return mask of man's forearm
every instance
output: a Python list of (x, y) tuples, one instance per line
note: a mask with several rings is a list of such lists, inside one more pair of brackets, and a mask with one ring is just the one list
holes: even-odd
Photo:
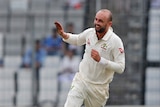
[(125, 63), (124, 65), (123, 60), (121, 63), (117, 63), (112, 61), (110, 61), (102, 57), (101, 58), (99, 62), (100, 63), (107, 67), (108, 68), (109, 68), (118, 73), (123, 73), (124, 71), (124, 67)]
[(68, 39), (69, 37), (69, 35), (65, 32), (64, 32), (60, 34), (63, 39)]

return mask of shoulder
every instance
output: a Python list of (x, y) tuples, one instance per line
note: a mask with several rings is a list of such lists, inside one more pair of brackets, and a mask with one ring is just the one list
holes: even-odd
[(85, 32), (94, 32), (96, 30), (93, 28), (88, 28), (83, 31)]
[(112, 38), (114, 41), (115, 42), (122, 42), (121, 38), (116, 34), (113, 32), (112, 37)]
[(95, 33), (95, 29), (93, 28), (88, 28), (84, 30), (81, 34), (85, 36), (85, 37), (89, 37), (89, 35), (93, 35)]
[(47, 35), (45, 38), (45, 40), (50, 40), (51, 39), (51, 35)]
[(112, 45), (115, 47), (119, 47), (123, 48), (123, 44), (122, 40), (117, 34), (113, 33), (112, 36)]

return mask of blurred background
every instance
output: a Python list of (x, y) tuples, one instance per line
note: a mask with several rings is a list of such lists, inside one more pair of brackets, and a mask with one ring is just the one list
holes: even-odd
[(160, 106), (160, 0), (0, 0), (0, 107), (11, 107), (15, 106), (20, 107), (30, 107), (34, 106), (41, 107), (47, 106), (52, 107), (63, 107), (72, 80), (75, 73), (78, 72), (78, 65), (82, 57), (84, 47), (78, 47), (62, 42), (55, 29), (54, 21), (58, 21), (63, 25), (66, 32), (79, 33), (89, 27), (93, 27), (93, 21), (96, 13), (99, 9), (104, 8), (110, 9), (113, 14), (113, 31), (119, 35), (124, 43), (126, 58), (126, 68), (124, 73), (120, 75), (116, 73), (113, 81), (110, 85), (110, 97), (107, 103), (108, 106), (117, 105), (117, 107), (129, 105), (138, 106), (138, 105), (151, 107), (156, 106)]

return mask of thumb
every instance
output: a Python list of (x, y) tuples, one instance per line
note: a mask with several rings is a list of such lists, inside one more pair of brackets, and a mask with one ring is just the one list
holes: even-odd
[(58, 35), (62, 35), (60, 36), (66, 39), (68, 38), (68, 36), (64, 31), (62, 25), (58, 22), (57, 21), (55, 22), (54, 23), (57, 29), (57, 32), (60, 34)]

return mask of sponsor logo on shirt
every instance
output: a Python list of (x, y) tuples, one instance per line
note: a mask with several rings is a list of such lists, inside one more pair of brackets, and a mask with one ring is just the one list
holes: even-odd
[(124, 50), (121, 48), (119, 48), (120, 53), (124, 53)]
[(101, 46), (102, 49), (106, 50), (107, 48), (107, 44), (105, 43), (104, 42)]

